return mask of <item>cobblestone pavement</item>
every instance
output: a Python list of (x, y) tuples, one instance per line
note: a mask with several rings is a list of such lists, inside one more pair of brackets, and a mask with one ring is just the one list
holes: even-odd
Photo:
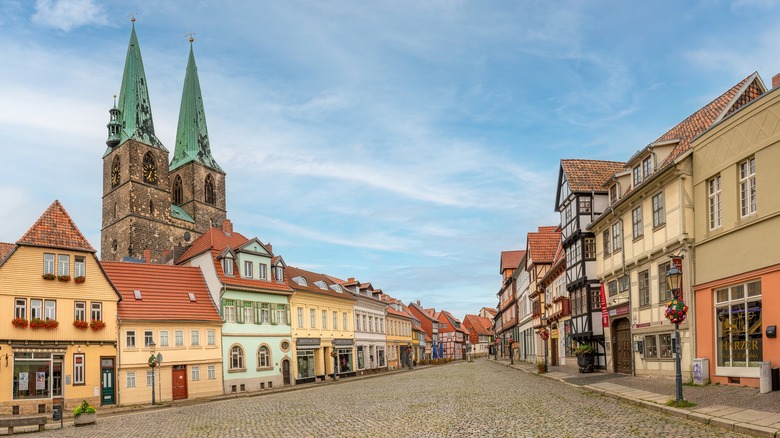
[(683, 436), (688, 437), (743, 436), (595, 394), (563, 383), (528, 374), (481, 358), (473, 363), (462, 362), (412, 371), (282, 393), (219, 401), (99, 418), (97, 425), (36, 433), (36, 437), (212, 437), (254, 437), (258, 436), (303, 437), (335, 436), (344, 437), (576, 437)]

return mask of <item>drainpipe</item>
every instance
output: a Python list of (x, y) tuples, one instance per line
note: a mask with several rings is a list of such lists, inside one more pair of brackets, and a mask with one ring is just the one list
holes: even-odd
[[(632, 321), (633, 317), (632, 302), (632, 295), (629, 287), (628, 302), (630, 319), (629, 328), (629, 335), (633, 346), (633, 325)], [(624, 244), (621, 250), (621, 272), (624, 277), (626, 274), (626, 268), (625, 253), (626, 249)], [(630, 350), (631, 358), (631, 375), (636, 377), (636, 371), (633, 348)], [(624, 222), (621, 216), (617, 216), (621, 229), (621, 238), (625, 237)], [(610, 211), (612, 216), (615, 216), (614, 206), (610, 206)], [(611, 339), (607, 340), (611, 343)]]
[[(682, 212), (680, 242), (682, 245), (681, 252), (684, 256), (691, 255), (690, 257), (684, 257), (684, 268), (688, 273), (688, 285), (695, 285), (695, 274), (693, 268), (694, 264), (692, 259), (693, 253), (687, 231), (686, 222), (686, 216), (685, 212), (689, 209), (682, 204), (685, 200), (684, 191), (686, 178), (691, 175), (687, 172), (683, 171), (680, 176), (679, 181), (679, 200)], [(690, 308), (695, 310), (688, 314), (688, 331), (690, 346), (691, 362), (696, 356), (696, 339), (694, 335), (695, 331), (696, 317), (696, 298), (691, 286), (689, 289)]]
[[(117, 361), (116, 365), (117, 373), (115, 380), (114, 386), (116, 389), (115, 393), (116, 399), (116, 406), (121, 406), (121, 391), (119, 391), (119, 387), (118, 383), (120, 378), (119, 374), (120, 364), (122, 364), (121, 357), (121, 338), (122, 340), (121, 331), (121, 320), (117, 315), (117, 328), (118, 332), (117, 341)], [(64, 411), (60, 414), (64, 417)], [(102, 368), (101, 370), (101, 379), (102, 377)], [(63, 398), (64, 400), (64, 393)]]

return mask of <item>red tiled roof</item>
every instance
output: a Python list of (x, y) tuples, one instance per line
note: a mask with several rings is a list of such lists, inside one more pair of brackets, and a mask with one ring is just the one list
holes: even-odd
[[(452, 328), (456, 331), (462, 332), (468, 334), (468, 331), (464, 329), (462, 325), (460, 320), (454, 317), (450, 312), (446, 311), (441, 311), (442, 315), (452, 323), (453, 323)], [(459, 324), (461, 326), (456, 328), (455, 323)]]
[(479, 335), (492, 335), (492, 322), (488, 318), (484, 318), (477, 315), (472, 315), (470, 314), (465, 316), (464, 320), (464, 324), (469, 326)]
[[(287, 285), (293, 290), (317, 293), (323, 295), (346, 299), (357, 300), (349, 291), (338, 292), (330, 288), (331, 285), (336, 284), (330, 277), (324, 274), (316, 273), (289, 266), (285, 269)], [(306, 278), (307, 286), (300, 285), (292, 280), (298, 277)], [(326, 289), (319, 288), (314, 282), (324, 281)]]
[(179, 259), (176, 263), (179, 264), (212, 248), (221, 251), (228, 247), (236, 249), (250, 241), (246, 237), (237, 232), (225, 233), (221, 228), (212, 227), (202, 235), (195, 240), (192, 244)]
[(77, 250), (89, 252), (96, 252), (83, 235), (58, 200), (55, 200), (42, 215), (22, 237), (16, 244), (54, 248)]
[(526, 250), (517, 250), (513, 251), (501, 251), (501, 266), (500, 273), (507, 269), (516, 269), (519, 265), (525, 255)]
[(607, 191), (602, 185), (616, 173), (624, 169), (626, 164), (621, 162), (579, 159), (562, 159), (561, 166), (567, 177), (571, 192), (595, 192), (604, 193)]
[(539, 227), (539, 232), (529, 232), (527, 236), (527, 244), (532, 263), (552, 264), (554, 258), (561, 239), (561, 233), (558, 227), (553, 228), (557, 231), (547, 231), (552, 227)]
[[(285, 282), (279, 282), (272, 280), (265, 280), (242, 278), (238, 273), (240, 272), (234, 261), (233, 276), (225, 275), (222, 264), (219, 258), (221, 251), (212, 248), (212, 259), (219, 279), (225, 286), (230, 287), (230, 286), (258, 291), (274, 291), (290, 293), (292, 291)], [(289, 267), (284, 270), (289, 270)], [(285, 277), (288, 275), (285, 272)]]
[(12, 243), (10, 243), (0, 242), (0, 261), (1, 261), (14, 249), (16, 245)]
[(495, 308), (487, 307), (483, 307), (483, 309), (494, 316), (497, 314), (497, 310)]
[[(221, 322), (222, 320), (216, 307), (211, 298), (200, 268), (195, 267), (118, 262), (102, 262), (103, 269), (122, 297), (118, 307), (119, 318), (125, 320), (195, 321), (206, 321)], [(141, 299), (135, 299), (134, 290), (140, 290)], [(190, 300), (189, 293), (194, 293), (195, 302)]]

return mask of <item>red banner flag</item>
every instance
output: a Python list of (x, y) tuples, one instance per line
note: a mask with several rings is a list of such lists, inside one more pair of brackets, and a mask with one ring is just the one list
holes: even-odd
[(604, 284), (602, 282), (600, 290), (600, 296), (602, 316), (602, 327), (609, 327), (609, 318), (607, 308), (607, 304), (606, 300)]

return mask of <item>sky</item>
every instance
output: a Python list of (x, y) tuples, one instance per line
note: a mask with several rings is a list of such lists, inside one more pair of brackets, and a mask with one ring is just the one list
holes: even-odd
[(560, 159), (575, 158), (623, 161), (755, 70), (769, 87), (780, 66), (780, 7), (770, 0), (625, 2), (621, 1), (309, 1), (23, 1), (0, 1), (0, 242), (16, 242), (55, 199), (59, 199), (93, 247), (100, 248), (102, 163), (112, 97), (119, 92), (133, 14), (145, 69), (157, 137), (172, 152), (189, 46), (185, 35), (192, 32), (213, 157), (226, 172), (228, 216), (239, 233), (270, 243), (289, 265), (345, 279), (353, 277), (407, 303), (419, 299), (423, 306), (449, 311), (458, 318), (498, 304), (500, 251), (524, 249), (526, 234), (539, 226), (559, 224), (554, 202)]

